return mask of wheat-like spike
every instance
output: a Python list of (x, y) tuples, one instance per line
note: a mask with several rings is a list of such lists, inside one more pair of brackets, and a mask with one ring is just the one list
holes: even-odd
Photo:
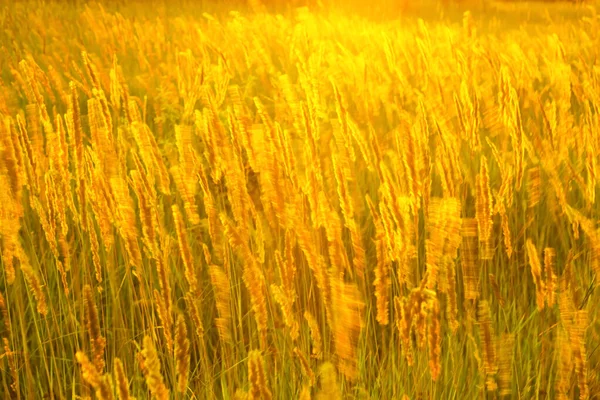
[(32, 195), (30, 198), (30, 203), (31, 207), (37, 214), (41, 224), (43, 232), (47, 240), (51, 252), (57, 260), (59, 259), (58, 254), (58, 250), (56, 244), (56, 233), (55, 228), (51, 222), (48, 214), (45, 209), (37, 195)]
[(181, 257), (183, 261), (185, 269), (185, 276), (190, 288), (190, 293), (197, 293), (198, 287), (196, 276), (196, 271), (191, 249), (189, 243), (186, 232), (185, 223), (177, 205), (173, 205), (172, 210)]
[(322, 340), (321, 332), (318, 323), (316, 319), (309, 311), (305, 311), (304, 316), (309, 326), (311, 338), (313, 344), (312, 351), (312, 357), (319, 359), (321, 359), (323, 355)]
[(148, 126), (144, 124), (131, 126), (140, 150), (140, 155), (148, 171), (152, 174), (156, 174), (158, 188), (160, 192), (167, 195), (171, 193), (170, 187), (171, 185), (168, 170), (162, 157), (160, 149), (156, 141), (155, 136)]
[(493, 225), (492, 216), (492, 209), (487, 160), (485, 156), (481, 156), (481, 161), (480, 172), (476, 179), (476, 217), (478, 226), (479, 240), (483, 246), (482, 259), (491, 259), (492, 255), (490, 242)]
[(494, 295), (498, 301), (499, 305), (503, 308), (505, 304), (505, 300), (500, 291), (500, 287), (497, 281), (495, 276), (493, 274), (489, 274), (489, 279)]
[[(135, 194), (138, 200), (138, 206), (141, 223), (142, 226), (143, 242), (148, 251), (150, 258), (155, 258), (159, 256), (157, 253), (157, 238), (158, 224), (155, 217), (154, 205), (147, 192), (144, 188), (144, 174), (143, 174), (140, 169), (130, 171), (130, 180)], [(138, 157), (133, 157), (134, 160), (138, 160)]]
[(251, 389), (250, 390), (250, 399), (272, 400), (272, 394), (268, 386), (268, 382), (265, 370), (263, 358), (259, 350), (251, 350), (248, 356), (248, 378), (250, 382)]
[(131, 101), (129, 96), (129, 92), (128, 85), (124, 84), (122, 80), (120, 80), (120, 101), (127, 121), (130, 126), (133, 124), (134, 120), (130, 106)]
[(231, 246), (239, 252), (240, 256), (244, 261), (243, 276), (243, 280), (247, 289), (250, 294), (251, 303), (258, 329), (261, 334), (261, 340), (266, 346), (266, 338), (268, 315), (266, 303), (266, 290), (264, 278), (258, 264), (247, 243), (240, 235), (240, 232), (235, 228), (230, 220), (222, 213), (220, 217), (223, 228), (224, 226), (225, 235), (228, 239)]
[(394, 299), (394, 306), (396, 317), (396, 326), (399, 332), (402, 345), (402, 351), (406, 359), (409, 366), (413, 366), (413, 357), (411, 333), (412, 319), (411, 310), (410, 306), (407, 302), (406, 298), (401, 298), (397, 296)]
[(463, 273), (464, 291), (465, 300), (474, 300), (479, 296), (478, 283), (478, 276), (477, 263), (478, 257), (477, 234), (477, 220), (472, 218), (462, 218), (462, 233), (461, 256)]
[(208, 269), (215, 296), (217, 311), (219, 316), (216, 323), (220, 339), (225, 343), (230, 340), (231, 334), (230, 321), (231, 323), (231, 303), (230, 280), (226, 273), (219, 267), (215, 265), (211, 265)]
[(451, 168), (449, 165), (448, 157), (444, 148), (443, 147), (439, 149), (440, 153), (441, 153), (435, 163), (436, 168), (441, 179), (441, 183), (443, 192), (443, 197), (453, 197), (455, 194), (454, 181), (453, 183), (452, 178), (449, 174), (451, 173)]
[(342, 238), (342, 228), (341, 221), (336, 211), (330, 209), (328, 218), (329, 222), (325, 229), (327, 240), (327, 248), (332, 270), (329, 274), (336, 276), (342, 273), (342, 271), (349, 272), (350, 268), (349, 261), (344, 246)]
[(536, 288), (536, 300), (537, 306), (539, 310), (543, 309), (545, 304), (545, 290), (546, 290), (544, 282), (542, 278), (542, 270), (538, 254), (536, 248), (531, 239), (527, 239), (526, 246), (527, 253), (532, 274)]
[(19, 64), (25, 76), (27, 82), (37, 104), (36, 104), (39, 108), (40, 115), (44, 120), (49, 121), (49, 117), (47, 111), (45, 103), (44, 98), (40, 92), (37, 84), (39, 83), (36, 78), (31, 68), (30, 63), (26, 60), (22, 60)]
[(447, 292), (447, 282), (439, 281), (438, 276), (441, 272), (445, 272), (441, 266), (441, 260), (443, 253), (443, 248), (446, 234), (445, 231), (446, 219), (444, 203), (438, 198), (433, 198), (430, 204), (428, 216), (429, 232), (429, 237), (426, 241), (426, 245), (427, 288), (433, 290), (437, 287), (439, 291), (443, 293)]
[(21, 115), (17, 115), (16, 119), (18, 131), (17, 140), (20, 150), (20, 156), (27, 180), (25, 182), (27, 186), (37, 194), (39, 191), (39, 186), (37, 170), (37, 156), (34, 151), (33, 145), (23, 119)]
[[(596, 198), (596, 190), (598, 179), (598, 173), (597, 160), (598, 147), (594, 148), (594, 146), (591, 142), (591, 139), (588, 139), (588, 143), (586, 147), (586, 169), (588, 177), (587, 181), (586, 190), (586, 196), (590, 204), (595, 204)], [(592, 124), (590, 122), (590, 127)]]
[[(62, 243), (59, 242), (64, 239), (65, 234), (64, 233), (68, 228), (64, 227), (67, 223), (65, 213), (65, 205), (62, 196), (59, 196), (60, 188), (57, 186), (55, 177), (58, 177), (52, 166), (51, 169), (46, 173), (44, 177), (46, 192), (47, 202), (49, 210), (49, 217), (52, 221), (52, 228), (55, 234), (58, 238), (60, 247), (62, 253)], [(62, 255), (65, 260), (69, 261), (69, 254), (63, 254)], [(69, 270), (70, 266), (67, 266), (67, 270)]]
[(104, 349), (106, 344), (106, 340), (102, 335), (99, 320), (98, 311), (94, 300), (93, 291), (90, 285), (85, 285), (84, 288), (85, 313), (86, 317), (86, 325), (90, 339), (93, 355), (93, 363), (100, 374), (104, 369), (105, 364), (104, 359)]
[(349, 119), (347, 107), (345, 105), (345, 100), (343, 95), (338, 89), (333, 79), (330, 79), (333, 89), (336, 102), (336, 110), (338, 118), (338, 122), (340, 127), (341, 139), (343, 141), (343, 145), (348, 154), (349, 159), (354, 162), (356, 159), (354, 149), (352, 142), (352, 137), (349, 130)]
[(429, 345), (429, 366), (433, 381), (437, 381), (438, 378), (441, 372), (441, 344), (442, 340), (441, 331), (441, 315), (439, 302), (436, 296), (431, 300), (432, 306), (431, 304), (432, 311), (430, 319), (429, 333), (428, 337)]
[(112, 381), (109, 374), (103, 375), (98, 371), (94, 365), (83, 352), (79, 351), (76, 354), (76, 360), (81, 365), (83, 378), (87, 382), (95, 389), (96, 397), (100, 400), (114, 400)]
[(68, 104), (68, 96), (64, 88), (64, 83), (59, 73), (50, 65), (48, 68), (48, 74), (49, 82), (55, 89), (59, 94), (60, 99), (64, 105)]
[(600, 236), (597, 236), (591, 240), (591, 261), (591, 267), (594, 272), (596, 276), (600, 276)]
[(278, 122), (275, 126), (282, 137), (283, 147), (284, 155), (283, 153), (283, 158), (286, 174), (292, 183), (294, 188), (299, 188), (298, 178), (297, 163), (296, 158), (293, 151), (293, 146), (291, 137), (290, 132), (286, 129), (282, 129)]
[(413, 319), (411, 328), (416, 337), (417, 345), (418, 349), (424, 349), (427, 337), (427, 324), (431, 311), (427, 306), (430, 300), (430, 298), (435, 292), (425, 288), (425, 285), (427, 281), (427, 277), (425, 277), (422, 282), (420, 287), (416, 288), (411, 291), (408, 304), (411, 308), (410, 312)]
[[(90, 243), (90, 247), (92, 254), (92, 260), (94, 267), (95, 273), (95, 277), (98, 284), (101, 284), (103, 280), (102, 272), (102, 268), (100, 258), (100, 250), (95, 226), (92, 223), (89, 230), (88, 229)], [(66, 244), (66, 239), (65, 241), (63, 237), (62, 243)]]
[(251, 248), (253, 252), (256, 256), (257, 261), (262, 265), (265, 261), (265, 236), (264, 232), (262, 219), (255, 208), (255, 207), (250, 200), (250, 213), (252, 216), (252, 221), (254, 222), (249, 225), (254, 228), (253, 233), (250, 237), (251, 241)]
[(82, 375), (84, 380), (90, 384), (93, 388), (97, 388), (100, 384), (101, 376), (95, 366), (82, 351), (77, 351), (76, 356), (77, 362), (81, 365), (82, 369)]
[(100, 384), (96, 391), (96, 397), (100, 400), (114, 400), (114, 396), (113, 392), (114, 392), (111, 376), (110, 374), (104, 374), (100, 379)]
[(0, 291), (0, 315), (2, 315), (3, 323), (4, 323), (5, 331), (4, 333), (8, 336), (10, 336), (12, 332), (11, 329), (11, 324), (9, 316), (8, 309), (5, 298), (4, 297), (2, 293)]
[(84, 152), (83, 133), (77, 88), (76, 83), (70, 82), (71, 94), (71, 101), (69, 109), (67, 113), (67, 126), (73, 138), (71, 144), (75, 158), (76, 186), (78, 195), (79, 207), (79, 216), (83, 230), (87, 230), (86, 199), (84, 168)]
[(293, 341), (297, 340), (299, 336), (299, 325), (294, 315), (293, 308), (291, 300), (284, 290), (280, 286), (272, 284), (270, 287), (274, 300), (278, 303), (281, 309), (284, 319), (285, 324), (289, 331), (290, 336)]
[(74, 206), (72, 204), (72, 196), (70, 196), (70, 187), (67, 192), (67, 183), (70, 183), (71, 179), (71, 172), (69, 168), (69, 148), (67, 136), (67, 132), (65, 128), (64, 121), (61, 115), (58, 113), (55, 119), (57, 146), (57, 158), (56, 162), (63, 189), (67, 197), (66, 202), (72, 211), (74, 210)]
[(556, 263), (556, 249), (548, 247), (544, 249), (544, 268), (546, 279), (546, 287), (547, 303), (549, 307), (552, 307), (556, 301), (556, 295), (555, 297), (556, 288), (556, 284), (557, 278), (555, 273)]
[(264, 153), (258, 158), (263, 160), (260, 172), (260, 182), (262, 189), (261, 196), (263, 204), (267, 204), (271, 211), (265, 210), (264, 212), (271, 224), (276, 223), (272, 215), (284, 226), (288, 227), (286, 217), (285, 192), (282, 163), (279, 159), (278, 155), (283, 153), (279, 150), (275, 150), (278, 146), (273, 138), (269, 138), (263, 133), (264, 136), (262, 146)]
[[(422, 186), (419, 177), (419, 173), (422, 164), (421, 162), (422, 158), (420, 153), (418, 135), (415, 128), (406, 127), (403, 129), (397, 129), (395, 134), (396, 146), (401, 155), (405, 168), (408, 173), (406, 176), (407, 181), (406, 184), (409, 189), (411, 198), (415, 208), (419, 207), (418, 199), (421, 195)], [(406, 143), (405, 145), (401, 145), (401, 143)]]
[(311, 394), (310, 387), (307, 385), (303, 385), (303, 386), (299, 395), (298, 400), (311, 400)]
[(15, 86), (17, 86), (19, 91), (23, 94), (29, 104), (36, 102), (30, 88), (25, 81), (21, 73), (17, 70), (10, 66), (10, 71), (12, 76), (15, 81)]
[(209, 174), (207, 169), (206, 174), (207, 178), (209, 175), (213, 178), (213, 182), (217, 183), (220, 179), (221, 170), (218, 164), (218, 145), (212, 141), (216, 138), (212, 133), (215, 130), (210, 127), (211, 123), (209, 121), (210, 117), (208, 116), (209, 110), (205, 110), (204, 113), (197, 110), (195, 112), (195, 125), (198, 131), (204, 133), (203, 136), (204, 141), (208, 144), (205, 149), (204, 155), (207, 160), (209, 165), (213, 170), (213, 174)]
[(129, 259), (129, 265), (135, 268), (134, 273), (141, 269), (142, 263), (142, 256), (137, 239), (138, 235), (136, 219), (133, 204), (126, 181), (121, 177), (114, 177), (110, 179), (110, 187), (112, 191), (117, 208), (117, 227), (120, 234), (124, 241), (124, 247)]
[(130, 99), (127, 104), (128, 104), (129, 116), (131, 119), (130, 123), (132, 126), (136, 124), (141, 124), (142, 122), (142, 116), (137, 102), (134, 100), (130, 98)]
[(483, 338), (484, 360), (484, 367), (486, 375), (486, 387), (488, 391), (494, 391), (497, 389), (497, 385), (495, 376), (498, 370), (496, 355), (496, 349), (494, 341), (494, 335), (493, 331), (489, 305), (486, 300), (482, 300), (479, 304), (478, 313), (478, 319), (482, 330)]
[(296, 245), (296, 240), (294, 235), (290, 230), (286, 231), (285, 239), (284, 260), (281, 260), (280, 267), (280, 272), (282, 279), (282, 285), (286, 292), (294, 303), (297, 298), (295, 287), (296, 267), (296, 258), (294, 254), (294, 249)]
[[(100, 169), (97, 167), (91, 170), (90, 183), (88, 193), (93, 214), (98, 224), (99, 232), (106, 252), (109, 254), (115, 241), (114, 230), (115, 226), (119, 228), (121, 214), (117, 208), (115, 195), (112, 191), (111, 186)], [(74, 208), (71, 197), (67, 196), (67, 205), (72, 214), (75, 214)], [(68, 230), (63, 228), (62, 235), (66, 237)]]
[[(29, 104), (25, 106), (25, 117), (22, 121), (23, 132), (27, 132), (28, 138), (23, 137), (25, 148), (31, 158), (30, 161), (33, 168), (32, 171), (37, 179), (41, 172), (40, 167), (47, 162), (43, 145), (43, 139), (44, 133), (42, 128), (44, 123), (48, 121), (48, 120), (42, 117), (41, 114), (40, 109), (37, 104)], [(40, 190), (39, 181), (36, 181), (36, 190)], [(24, 128), (26, 124), (28, 128)], [(20, 114), (16, 116), (19, 118)]]
[(457, 253), (461, 243), (462, 238), (461, 235), (461, 220), (460, 216), (461, 212), (461, 206), (460, 201), (456, 198), (443, 198), (442, 203), (446, 221), (445, 226), (446, 233), (444, 243), (444, 247), (443, 254), (453, 259), (457, 257)]
[(557, 396), (557, 399), (566, 400), (570, 398), (568, 395), (570, 389), (572, 373), (574, 369), (573, 362), (572, 345), (569, 339), (566, 331), (563, 327), (559, 327), (555, 346), (557, 357), (558, 368), (556, 376), (555, 388)]
[[(248, 219), (248, 201), (249, 195), (247, 189), (247, 183), (245, 169), (243, 162), (242, 150), (240, 149), (236, 139), (235, 133), (232, 133), (232, 146), (229, 157), (231, 160), (231, 166), (226, 171), (226, 175), (227, 197), (230, 203), (233, 216), (236, 221), (241, 224)], [(231, 112), (228, 113), (231, 130), (235, 130), (235, 125)]]
[(322, 217), (319, 213), (319, 195), (323, 187), (323, 172), (320, 152), (318, 146), (318, 131), (311, 120), (305, 106), (303, 106), (302, 111), (304, 123), (305, 141), (304, 160), (307, 166), (305, 174), (306, 182), (306, 190), (311, 212), (311, 219), (314, 224), (318, 226), (322, 225), (324, 221)]
[(475, 26), (471, 12), (467, 10), (463, 14), (462, 24), (463, 28), (463, 32), (467, 39), (471, 39), (475, 34), (476, 27)]
[(389, 265), (388, 254), (385, 242), (385, 234), (380, 227), (379, 232), (375, 233), (378, 235), (375, 240), (377, 263), (375, 271), (375, 278), (374, 282), (375, 290), (375, 295), (377, 299), (377, 321), (382, 325), (387, 325), (389, 322), (389, 292), (391, 284), (391, 280), (389, 278)]
[(150, 336), (145, 336), (143, 340), (143, 349), (141, 352), (141, 357), (143, 361), (143, 368), (146, 383), (154, 399), (159, 400), (169, 400), (169, 391), (165, 385), (161, 370), (161, 363), (156, 348), (152, 339)]
[(296, 237), (299, 247), (302, 251), (307, 261), (309, 268), (314, 275), (317, 286), (319, 288), (325, 308), (328, 314), (328, 319), (331, 312), (331, 291), (329, 279), (323, 259), (319, 254), (314, 242), (310, 227), (303, 222), (296, 227)]
[(86, 51), (82, 51), (82, 55), (83, 61), (89, 76), (95, 89), (101, 89), (100, 84), (95, 71), (95, 67), (92, 63)]
[(503, 233), (503, 237), (507, 256), (511, 258), (513, 251), (512, 241), (508, 215), (507, 216), (506, 210), (502, 201), (499, 202), (500, 206), (501, 224)]
[[(168, 343), (172, 344), (171, 335), (171, 329), (173, 324), (172, 317), (172, 292), (167, 268), (164, 261), (169, 259), (168, 254), (164, 254), (163, 257), (158, 257), (155, 261), (159, 279), (160, 293), (156, 290), (154, 292), (155, 299), (160, 298), (160, 301), (157, 300), (159, 316), (164, 325), (165, 333)], [(167, 251), (169, 247), (168, 242), (162, 245), (163, 253)]]
[(560, 319), (565, 328), (568, 328), (572, 326), (574, 320), (574, 316), (577, 309), (574, 298), (573, 283), (572, 258), (571, 260), (572, 254), (570, 254), (566, 264), (566, 267), (559, 282), (559, 313)]
[(457, 187), (463, 183), (463, 174), (460, 163), (459, 156), (460, 147), (459, 146), (459, 142), (453, 136), (444, 122), (437, 119), (435, 121), (437, 129), (440, 134), (441, 139), (445, 153), (448, 159), (447, 164), (448, 171), (446, 173), (449, 186), (450, 196), (456, 196)]
[(514, 334), (502, 334), (501, 340), (498, 343), (498, 347), (497, 351), (498, 357), (498, 381), (500, 393), (500, 396), (511, 396), (511, 386), (510, 386), (512, 374), (513, 350), (515, 341)]
[(182, 198), (186, 215), (193, 225), (198, 225), (200, 222), (200, 218), (197, 209), (195, 194), (190, 188), (190, 178), (186, 176), (185, 167), (181, 164), (171, 167), (170, 171), (180, 196)]
[(207, 123), (207, 133), (209, 136), (209, 142), (214, 147), (216, 156), (216, 161), (213, 178), (215, 183), (219, 182), (226, 172), (230, 151), (231, 151), (230, 144), (226, 137), (226, 130), (222, 121), (218, 116), (219, 115), (216, 102), (210, 91), (203, 91), (203, 97), (202, 99), (205, 105), (205, 116)]
[(321, 388), (316, 397), (317, 400), (341, 400), (342, 397), (340, 391), (337, 380), (337, 373), (333, 364), (329, 362), (325, 362), (319, 369), (319, 373)]
[(539, 203), (541, 195), (541, 183), (540, 168), (536, 166), (529, 169), (528, 192), (528, 208), (533, 208)]
[[(359, 128), (356, 123), (352, 119), (348, 119), (348, 127), (352, 136), (356, 142), (368, 170), (373, 171), (375, 170), (372, 160), (374, 157), (378, 161), (380, 160), (379, 155), (377, 150), (379, 147), (376, 140), (372, 138), (376, 135), (372, 135), (368, 142), (366, 137), (361, 132)], [(370, 130), (372, 129), (372, 126), (369, 126)]]
[(119, 400), (130, 400), (134, 399), (130, 396), (129, 388), (129, 384), (122, 361), (118, 357), (114, 357), (114, 370), (115, 380), (117, 384), (117, 396)]
[(448, 321), (450, 328), (453, 333), (457, 333), (456, 332), (459, 326), (457, 318), (458, 312), (457, 290), (456, 273), (456, 266), (455, 261), (451, 258), (447, 256), (445, 262), (447, 270), (448, 288), (448, 292), (447, 311)]
[(29, 259), (21, 249), (19, 258), (21, 262), (20, 268), (30, 289), (33, 293), (35, 299), (37, 303), (37, 310), (42, 316), (46, 316), (48, 313), (48, 306), (46, 301), (46, 297), (42, 288), (42, 284), (38, 275), (33, 269), (29, 263)]
[(44, 89), (45, 93), (50, 99), (52, 103), (56, 103), (56, 99), (53, 92), (50, 86), (50, 82), (47, 75), (31, 56), (27, 56), (27, 60), (30, 66), (33, 71), (33, 77), (37, 80), (39, 85)]
[(9, 184), (5, 187), (9, 187), (11, 194), (15, 201), (20, 202), (21, 200), (21, 190), (24, 183), (23, 181), (22, 166), (23, 161), (20, 158), (20, 151), (17, 151), (19, 144), (14, 142), (14, 137), (11, 141), (11, 138), (14, 134), (14, 130), (11, 121), (8, 117), (0, 121), (0, 154), (2, 157), (0, 163), (0, 170), (7, 179)]
[(311, 387), (315, 384), (315, 375), (311, 368), (309, 363), (305, 356), (304, 355), (301, 350), (296, 347), (292, 350), (300, 362), (302, 369), (302, 371), (305, 376), (308, 380)]
[(211, 255), (210, 250), (206, 244), (205, 243), (201, 243), (202, 248), (203, 252), (204, 259), (206, 263), (206, 265), (212, 265), (212, 259)]
[(238, 388), (235, 393), (234, 396), (234, 400), (251, 400), (250, 396), (248, 392), (243, 390), (243, 389)]
[(514, 110), (513, 126), (511, 130), (515, 134), (511, 134), (511, 139), (514, 135), (513, 143), (513, 147), (515, 150), (515, 166), (516, 170), (515, 181), (515, 189), (520, 190), (522, 186), (525, 165), (524, 158), (523, 129), (519, 103), (515, 89), (511, 88), (510, 92), (511, 100)]
[(161, 295), (159, 291), (155, 289), (153, 293), (156, 306), (156, 311), (160, 320), (162, 324), (163, 332), (168, 348), (172, 349), (173, 345), (172, 328), (172, 319), (170, 311), (165, 303), (165, 298)]
[(12, 379), (11, 388), (14, 393), (19, 393), (19, 386), (20, 388), (19, 380), (19, 376), (17, 368), (16, 356), (15, 352), (11, 350), (9, 343), (9, 339), (5, 337), (2, 338), (3, 344), (4, 354), (7, 358), (8, 365), (10, 373)]
[[(62, 230), (59, 231), (58, 243), (60, 254), (63, 258), (64, 270), (68, 272), (71, 268), (71, 253), (70, 246), (67, 240), (66, 236)], [(96, 268), (96, 273), (98, 273), (99, 259), (93, 261)], [(98, 282), (102, 282), (101, 275), (99, 279), (97, 275)], [(96, 251), (93, 247), (91, 251)]]
[(177, 320), (175, 340), (175, 352), (177, 375), (177, 389), (179, 393), (185, 393), (186, 391), (190, 366), (190, 343), (187, 334), (187, 330), (184, 317), (180, 314)]
[(208, 221), (208, 231), (214, 247), (214, 243), (219, 243), (219, 220), (216, 202), (211, 191), (210, 190), (207, 177), (203, 168), (198, 168), (198, 180), (204, 196), (203, 198), (204, 206)]
[[(175, 133), (176, 145), (178, 150), (179, 160), (179, 166), (182, 172), (183, 187), (187, 195), (194, 196), (197, 192), (197, 182), (194, 178), (195, 160), (196, 156), (193, 144), (192, 126), (188, 125), (175, 125)], [(193, 199), (189, 199), (191, 205), (194, 205)]]
[(579, 389), (579, 396), (580, 400), (588, 399), (589, 397), (588, 375), (587, 366), (587, 354), (585, 344), (585, 332), (588, 326), (588, 314), (587, 310), (578, 310), (575, 312), (573, 324), (570, 328), (569, 333), (569, 337), (572, 344), (573, 354), (575, 362), (575, 371), (577, 378)]
[(355, 285), (345, 283), (340, 276), (335, 276), (332, 280), (333, 328), (335, 351), (338, 357), (338, 367), (340, 371), (345, 377), (351, 381), (355, 381), (357, 377), (358, 371), (357, 346), (363, 322), (362, 317), (362, 312), (365, 306), (361, 299), (360, 293)]
[(104, 90), (101, 89), (97, 90), (93, 90), (93, 94), (98, 100), (101, 111), (102, 119), (103, 124), (104, 122), (105, 133), (104, 138), (106, 139), (110, 149), (114, 147), (113, 138), (113, 123), (111, 114), (108, 105), (108, 101), (105, 94)]
[(88, 116), (90, 131), (92, 149), (97, 153), (102, 161), (102, 165), (105, 166), (104, 159), (106, 153), (103, 149), (104, 143), (103, 137), (101, 137), (101, 130), (103, 129), (99, 114), (100, 108), (98, 101), (94, 98), (87, 100)]
[(347, 184), (347, 177), (351, 176), (351, 173), (345, 169), (342, 163), (334, 153), (332, 157), (335, 178), (337, 183), (338, 195), (340, 201), (340, 205), (346, 226), (350, 232), (354, 259), (353, 260), (354, 268), (359, 278), (363, 280), (366, 261), (366, 257), (360, 234), (355, 220), (354, 209)]
[(448, 321), (452, 332), (455, 332), (458, 327), (457, 317), (458, 309), (456, 279), (456, 265), (455, 260), (458, 254), (458, 250), (461, 244), (462, 239), (461, 234), (461, 206), (459, 200), (455, 198), (446, 198), (442, 200), (446, 220), (445, 225), (445, 237), (443, 251), (443, 255), (441, 261), (441, 267), (447, 282), (447, 293), (448, 299), (446, 308), (447, 308)]
[[(19, 236), (21, 226), (18, 208), (21, 208), (20, 203), (11, 198), (7, 191), (0, 191), (0, 201), (3, 206), (3, 211), (0, 215), (0, 233), (2, 237), (2, 241), (0, 242), (3, 268), (7, 283), (11, 286), (14, 282), (16, 277), (16, 271), (14, 261), (22, 251)], [(0, 185), (6, 185), (5, 175), (0, 174)]]
[(428, 113), (421, 97), (419, 100), (419, 108), (418, 112), (419, 116), (419, 123), (420, 133), (418, 137), (419, 139), (419, 147), (421, 155), (420, 162), (419, 178), (421, 181), (422, 191), (421, 189), (422, 196), (422, 200), (425, 216), (428, 213), (431, 194), (432, 182), (432, 165), (430, 147), (426, 144), (430, 134), (429, 132)]
[[(189, 314), (192, 321), (195, 327), (195, 331), (197, 336), (200, 341), (204, 340), (204, 332), (205, 334), (204, 326), (202, 322), (201, 315), (199, 311), (196, 303), (198, 299), (190, 293), (188, 293), (185, 298), (187, 308), (189, 309)], [(220, 329), (217, 323), (218, 330), (219, 328), (219, 333), (221, 333)]]

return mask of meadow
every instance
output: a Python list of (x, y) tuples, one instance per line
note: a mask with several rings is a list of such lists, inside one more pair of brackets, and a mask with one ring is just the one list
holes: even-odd
[(596, 3), (423, 2), (382, 2), (360, 8), (357, 2), (278, 7), (255, 0), (244, 6), (214, 2), (63, 2), (27, 1), (0, 4), (0, 399), (332, 399), (600, 399), (600, 225), (600, 63), (600, 17)]

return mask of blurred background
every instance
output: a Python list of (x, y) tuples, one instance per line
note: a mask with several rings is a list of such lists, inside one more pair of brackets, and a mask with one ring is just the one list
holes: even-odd
[[(102, 0), (97, 1), (109, 9), (118, 10), (132, 4), (142, 4), (147, 5), (149, 10), (163, 9), (168, 12), (183, 8), (189, 13), (198, 12), (205, 12), (218, 14), (230, 11), (242, 11), (269, 12), (289, 16), (294, 13), (300, 8), (305, 7), (312, 12), (342, 12), (374, 20), (393, 20), (403, 16), (434, 17), (458, 15), (467, 10), (477, 13), (484, 13), (505, 14), (510, 19), (521, 20), (525, 18), (529, 23), (532, 10), (536, 13), (542, 13), (550, 16), (559, 14), (562, 16), (577, 15), (578, 12), (600, 4), (600, 0), (442, 0)], [(87, 4), (90, 0), (66, 0), (71, 4), (80, 6)], [(45, 3), (65, 3), (59, 0), (30, 0)]]

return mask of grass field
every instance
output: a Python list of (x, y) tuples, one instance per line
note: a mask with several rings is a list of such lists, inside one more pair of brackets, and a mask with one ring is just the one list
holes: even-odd
[(263, 5), (259, 0), (241, 8), (217, 2), (107, 2), (103, 3), (29, 1), (0, 3), (0, 399), (8, 399), (428, 399), (600, 399), (600, 290), (600, 188), (600, 17), (595, 4), (488, 2), (375, 2), (361, 8), (353, 2), (302, 7)]

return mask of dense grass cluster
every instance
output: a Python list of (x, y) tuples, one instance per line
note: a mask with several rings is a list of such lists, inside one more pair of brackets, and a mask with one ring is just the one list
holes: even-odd
[[(0, 398), (191, 399), (353, 399), (596, 398), (600, 392), (600, 291), (599, 167), (600, 143), (600, 20), (595, 7), (552, 6), (552, 14), (540, 6), (497, 4), (466, 11), (452, 5), (440, 16), (365, 19), (328, 8), (288, 8), (284, 14), (273, 14), (258, 1), (242, 11), (161, 6), (40, 3), (12, 3), (0, 9), (0, 372)], [(505, 11), (518, 7), (520, 18)]]

